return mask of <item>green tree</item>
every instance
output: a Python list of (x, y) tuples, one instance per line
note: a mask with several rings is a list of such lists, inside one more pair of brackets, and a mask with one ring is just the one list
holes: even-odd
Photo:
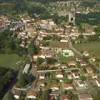
[(8, 91), (3, 98), (3, 100), (15, 100), (14, 96), (13, 95), (10, 91)]
[(21, 88), (26, 86), (29, 82), (29, 78), (27, 74), (21, 74), (19, 79), (16, 85), (17, 87)]
[(86, 79), (86, 77), (84, 76), (82, 76), (80, 77), (82, 81), (85, 81)]
[(37, 60), (37, 65), (41, 65), (45, 60), (45, 59), (39, 57)]
[(100, 35), (100, 26), (98, 27), (96, 27), (95, 30), (96, 34), (99, 35)]

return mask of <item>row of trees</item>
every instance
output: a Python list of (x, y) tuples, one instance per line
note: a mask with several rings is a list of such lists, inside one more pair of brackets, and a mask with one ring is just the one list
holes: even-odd
[(100, 13), (90, 13), (88, 14), (76, 14), (76, 24), (79, 25), (81, 23), (87, 23), (91, 25), (100, 25), (99, 19), (100, 17)]

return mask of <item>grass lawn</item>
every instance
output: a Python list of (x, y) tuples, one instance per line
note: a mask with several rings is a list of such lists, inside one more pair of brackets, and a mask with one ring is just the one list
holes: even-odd
[(2, 67), (14, 69), (18, 69), (19, 68), (19, 64), (22, 63), (23, 59), (22, 61), (22, 57), (17, 56), (19, 55), (13, 54), (0, 54), (0, 66)]
[(83, 43), (79, 44), (75, 44), (74, 47), (79, 50), (82, 51), (86, 50), (86, 51), (90, 52), (90, 54), (97, 56), (95, 57), (100, 57), (100, 41), (95, 41), (93, 42)]
[(61, 54), (58, 55), (59, 61), (60, 63), (65, 64), (66, 64), (71, 61), (75, 60), (74, 57), (65, 57)]

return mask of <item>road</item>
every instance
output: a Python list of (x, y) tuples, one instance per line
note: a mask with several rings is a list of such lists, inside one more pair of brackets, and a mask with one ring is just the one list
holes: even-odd
[(73, 46), (70, 38), (67, 40), (69, 40), (68, 44), (69, 42), (69, 48), (76, 54), (81, 58), (84, 56), (75, 48)]
[(54, 72), (59, 72), (63, 70), (67, 72), (71, 72), (73, 70), (81, 70), (78, 68), (72, 68), (68, 69), (62, 69), (50, 70), (40, 70), (36, 72), (41, 73)]

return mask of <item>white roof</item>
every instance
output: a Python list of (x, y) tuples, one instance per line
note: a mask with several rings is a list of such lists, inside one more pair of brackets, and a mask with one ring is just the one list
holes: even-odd
[(30, 69), (30, 64), (26, 64), (24, 68), (23, 73), (28, 73), (29, 67)]
[(60, 42), (68, 42), (68, 40), (60, 40)]
[(51, 87), (52, 91), (55, 91), (60, 89), (57, 87), (52, 87), (52, 89)]
[(19, 99), (19, 96), (18, 95), (14, 95), (15, 98), (18, 99)]
[(36, 99), (36, 96), (27, 96), (27, 98), (32, 99)]
[(45, 59), (45, 56), (43, 55), (38, 56)]
[(45, 77), (44, 76), (40, 76), (39, 79), (45, 79)]
[(56, 78), (63, 78), (63, 75), (62, 74), (58, 74), (57, 76), (56, 74)]

